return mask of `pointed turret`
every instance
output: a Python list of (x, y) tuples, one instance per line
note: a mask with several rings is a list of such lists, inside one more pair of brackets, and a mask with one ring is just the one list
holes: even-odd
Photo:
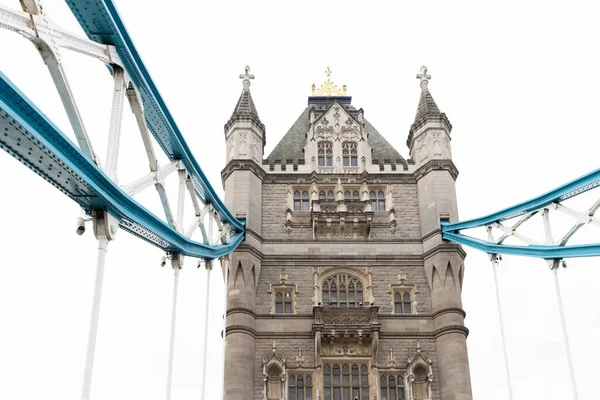
[(416, 163), (419, 166), (432, 159), (451, 159), (450, 146), (450, 134), (452, 126), (445, 114), (441, 112), (428, 88), (428, 83), (432, 75), (427, 74), (427, 67), (423, 66), (420, 73), (415, 76), (420, 79), (421, 93), (414, 122), (411, 126), (407, 142), (410, 152), (411, 157)]
[(224, 126), (225, 134), (227, 142), (227, 161), (234, 159), (251, 159), (260, 164), (263, 155), (263, 151), (266, 141), (265, 127), (260, 119), (250, 91), (250, 79), (254, 79), (254, 75), (249, 73), (250, 69), (247, 65), (244, 74), (240, 74), (240, 79), (243, 79), (243, 89), (239, 99), (230, 118)]

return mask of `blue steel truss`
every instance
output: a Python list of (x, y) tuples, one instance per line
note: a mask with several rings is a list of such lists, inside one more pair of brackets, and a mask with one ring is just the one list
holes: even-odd
[(478, 239), (463, 234), (459, 231), (480, 227), (486, 227), (494, 224), (530, 213), (534, 214), (541, 211), (545, 207), (558, 203), (593, 189), (600, 186), (600, 168), (555, 189), (532, 199), (483, 217), (456, 223), (451, 223), (445, 219), (441, 221), (442, 238), (449, 240), (492, 254), (518, 255), (548, 259), (558, 259), (576, 257), (600, 256), (600, 243), (577, 245), (506, 245)]
[(195, 192), (204, 203), (212, 206), (222, 222), (231, 228), (229, 243), (211, 246), (188, 239), (146, 209), (123, 191), (74, 144), (0, 71), (0, 147), (24, 164), (79, 204), (85, 211), (106, 210), (120, 221), (120, 227), (166, 251), (196, 257), (214, 259), (231, 253), (243, 239), (245, 230), (244, 221), (235, 218), (218, 197), (191, 152), (134, 46), (114, 5), (111, 0), (66, 0), (69, 6), (90, 39), (100, 43), (114, 46), (132, 80), (140, 94), (144, 107), (144, 116), (149, 129), (170, 160), (181, 160), (192, 180)]

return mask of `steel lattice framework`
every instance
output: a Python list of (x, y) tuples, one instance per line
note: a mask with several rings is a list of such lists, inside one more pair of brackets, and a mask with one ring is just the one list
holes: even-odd
[[(21, 2), (23, 12), (0, 6), (0, 27), (18, 33), (31, 41), (37, 48), (44, 60), (60, 96), (77, 140), (77, 146), (31, 102), (7, 77), (0, 72), (0, 147), (6, 151), (76, 202), (90, 215), (102, 211), (108, 212), (112, 223), (170, 253), (212, 259), (219, 258), (232, 252), (244, 238), (244, 221), (236, 219), (219, 199), (189, 148), (140, 57), (112, 1), (108, 0), (67, 0), (68, 4), (88, 38), (83, 38), (63, 30), (52, 22), (38, 0), (25, 0)], [(107, 156), (103, 168), (87, 133), (61, 62), (60, 51), (65, 48), (89, 56), (105, 64), (115, 80)], [(151, 172), (132, 183), (122, 186), (117, 185), (117, 169), (124, 98), (128, 99), (141, 133)], [(135, 200), (134, 195), (152, 185), (157, 189), (166, 217), (161, 219)], [(177, 172), (180, 179), (177, 215), (173, 213), (163, 183), (167, 176)], [(189, 227), (182, 227), (183, 216), (179, 215), (184, 195), (191, 198), (194, 212), (193, 221)], [(159, 167), (149, 134), (151, 134), (171, 162), (167, 166)], [(205, 227), (212, 218), (220, 230), (219, 238), (212, 238), (207, 235)], [(202, 231), (203, 239), (200, 243), (189, 238), (196, 228)]]
[[(600, 243), (569, 245), (569, 241), (585, 224), (590, 224), (600, 227), (600, 219), (594, 215), (600, 206), (600, 200), (596, 201), (588, 208), (582, 211), (575, 210), (562, 204), (566, 200), (587, 192), (600, 186), (600, 168), (537, 197), (483, 217), (461, 222), (453, 223), (442, 219), (441, 226), (443, 238), (492, 254), (498, 254), (534, 257), (549, 260), (578, 257), (600, 256)], [(573, 222), (569, 229), (559, 238), (555, 239), (550, 228), (550, 214), (561, 213), (573, 218)], [(541, 239), (534, 239), (520, 233), (519, 228), (536, 215), (541, 217), (545, 233), (545, 237)], [(484, 226), (488, 231), (488, 240), (483, 240), (461, 233), (463, 231)], [(506, 244), (505, 240), (511, 237), (518, 239), (523, 245)], [(510, 225), (506, 223), (513, 219), (517, 220)], [(498, 240), (493, 240), (496, 231)]]

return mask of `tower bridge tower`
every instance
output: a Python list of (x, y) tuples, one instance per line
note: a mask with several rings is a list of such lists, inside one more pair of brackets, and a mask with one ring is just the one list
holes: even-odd
[(441, 113), (428, 88), (429, 76), (424, 66), (420, 72), (421, 94), (414, 123), (410, 128), (407, 142), (410, 158), (403, 158), (366, 119), (364, 110), (354, 106), (344, 84), (341, 89), (332, 81), (329, 67), (324, 85), (314, 86), (305, 109), (269, 155), (263, 156), (266, 134), (250, 92), (250, 79), (254, 78), (246, 66), (242, 93), (225, 129), (227, 165), (222, 172), (226, 204), (236, 216), (246, 218), (247, 230), (246, 239), (233, 254), (229, 266), (225, 370), (225, 400), (369, 399), (459, 400), (472, 399), (461, 294), (465, 252), (458, 245), (441, 241), (440, 218), (457, 221), (455, 185), (457, 170), (451, 159), (451, 125), (445, 114)]

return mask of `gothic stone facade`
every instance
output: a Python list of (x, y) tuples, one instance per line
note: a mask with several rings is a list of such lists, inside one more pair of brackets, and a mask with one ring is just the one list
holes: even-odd
[(451, 159), (450, 139), (451, 125), (430, 96), (426, 72), (422, 74), (421, 93), (417, 115), (408, 135), (409, 159), (403, 158), (374, 128), (343, 92), (309, 97), (308, 106), (268, 157), (262, 157), (266, 134), (250, 95), (248, 73), (244, 77), (244, 88), (230, 121), (225, 126), (228, 162), (222, 173), (226, 204), (235, 215), (246, 220), (247, 236), (229, 260), (225, 374), (225, 400), (369, 399), (456, 400), (471, 399), (471, 391), (461, 294), (465, 254), (461, 247), (440, 239), (440, 218), (457, 221), (455, 186), (457, 171)]

